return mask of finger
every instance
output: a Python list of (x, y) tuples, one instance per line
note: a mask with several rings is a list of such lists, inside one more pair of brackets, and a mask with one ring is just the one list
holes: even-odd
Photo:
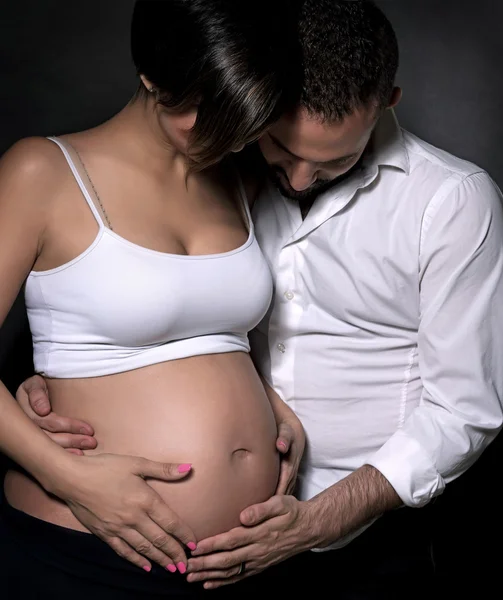
[(174, 541), (181, 552), (177, 551), (175, 557), (178, 563), (180, 560), (186, 564), (186, 557), (185, 552), (180, 544), (182, 544), (192, 551), (195, 551), (197, 547), (196, 542), (196, 537), (192, 529), (188, 526), (175, 515), (159, 497), (152, 505), (148, 512), (148, 516), (160, 527), (162, 531), (167, 533), (171, 539), (176, 538)]
[(88, 436), (78, 435), (63, 433), (56, 433), (46, 432), (49, 437), (57, 444), (61, 447), (67, 449), (72, 448), (84, 450), (92, 449), (96, 448), (97, 444), (95, 438)]
[(192, 471), (192, 465), (187, 463), (180, 464), (176, 463), (166, 463), (153, 461), (138, 457), (136, 459), (136, 465), (133, 472), (142, 477), (148, 477), (168, 481), (183, 479), (185, 477)]
[(281, 453), (285, 454), (289, 451), (294, 439), (294, 434), (293, 430), (290, 425), (285, 423), (281, 423), (278, 428), (278, 437), (276, 443), (276, 447)]
[(276, 440), (276, 449), (283, 454), (287, 454), (292, 444), (293, 438), (293, 433), (291, 437), (285, 433), (285, 427), (282, 431), (281, 427), (278, 433), (278, 437)]
[[(231, 550), (247, 545), (253, 541), (252, 537), (253, 533), (243, 527), (239, 527), (231, 530), (231, 531), (204, 539), (199, 541), (196, 550), (191, 553), (193, 557), (220, 551)], [(218, 566), (220, 568), (228, 566), (220, 562), (216, 563), (210, 563), (212, 567)], [(222, 559), (222, 554), (218, 556)]]
[(73, 454), (80, 456), (83, 456), (84, 454), (82, 451), (74, 448), (67, 448), (66, 451)]
[(209, 580), (213, 580), (228, 579), (232, 577), (236, 577), (242, 573), (240, 573), (241, 567), (241, 563), (236, 566), (230, 569), (224, 570), (218, 570), (202, 571), (191, 573), (187, 576), (187, 580), (189, 583), (194, 582), (203, 582)]
[(108, 544), (120, 557), (126, 560), (148, 572), (151, 570), (151, 563), (144, 557), (139, 554), (129, 545), (125, 541), (118, 538), (108, 538), (102, 537), (102, 540)]
[(290, 477), (287, 488), (284, 495), (288, 496), (290, 495), (294, 495), (294, 492), (296, 484), (296, 479), (294, 475), (296, 471), (292, 468), (291, 474)]
[[(202, 556), (189, 558), (188, 565), (188, 573), (214, 572), (222, 574), (227, 573), (229, 577), (236, 575), (240, 567), (250, 556), (250, 549), (245, 550), (241, 549), (228, 552), (219, 552)], [(244, 555), (246, 551), (247, 556)]]
[(285, 495), (288, 489), (291, 482), (291, 477), (293, 469), (286, 459), (282, 459), (280, 467), (280, 474), (276, 491), (276, 495)]
[(76, 419), (59, 415), (57, 413), (51, 412), (50, 414), (40, 419), (36, 420), (37, 424), (42, 428), (53, 433), (63, 433), (84, 435), (93, 437), (94, 431), (90, 425), (83, 421)]
[[(169, 549), (169, 537), (159, 528), (154, 525), (151, 521), (148, 525), (142, 527), (138, 527), (138, 530), (130, 529), (123, 534), (124, 541), (139, 555), (145, 557), (158, 564), (163, 568), (174, 573), (177, 569), (183, 574), (186, 569), (186, 559), (181, 561), (180, 556), (184, 556), (183, 549), (171, 538), (174, 546), (179, 546), (179, 551)], [(167, 547), (167, 553), (162, 549)]]
[(274, 517), (287, 513), (288, 509), (285, 505), (283, 501), (286, 497), (276, 495), (265, 502), (260, 504), (253, 505), (243, 510), (240, 515), (240, 519), (242, 524), (247, 527), (254, 526)]
[(276, 442), (276, 447), (279, 452), (283, 454), (287, 453), (289, 449), (289, 445), (287, 441), (283, 438), (278, 438)]
[(216, 579), (208, 581), (203, 584), (204, 589), (209, 590), (218, 588), (224, 586), (233, 584), (251, 575), (251, 573), (245, 573), (237, 577), (233, 577), (228, 579), (221, 579), (223, 580)]
[(45, 416), (51, 412), (51, 406), (45, 381), (41, 376), (34, 376), (25, 382), (22, 386), (28, 396), (29, 403), (34, 412), (40, 416)]

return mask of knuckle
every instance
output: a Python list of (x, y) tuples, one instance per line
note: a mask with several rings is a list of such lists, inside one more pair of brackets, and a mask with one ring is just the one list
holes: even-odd
[(135, 495), (134, 499), (132, 501), (133, 506), (147, 513), (152, 507), (152, 498), (148, 490), (144, 490), (146, 491), (142, 491)]
[(174, 471), (174, 466), (170, 463), (162, 463), (162, 471), (164, 476), (166, 477), (170, 477), (173, 475)]
[[(124, 525), (128, 527), (132, 528), (136, 525), (138, 521), (137, 514), (135, 511), (126, 511), (122, 516), (121, 520)], [(110, 527), (113, 524), (109, 524)], [(118, 526), (114, 526), (117, 528), (118, 530)]]
[(134, 549), (140, 554), (146, 554), (152, 550), (152, 545), (147, 541), (143, 541), (135, 544)]
[(158, 549), (160, 549), (167, 545), (169, 542), (169, 537), (165, 535), (160, 534), (152, 539), (151, 542), (154, 547)]
[(134, 553), (128, 552), (122, 545), (118, 543), (114, 544), (110, 543), (110, 545), (115, 552), (118, 556), (125, 559), (129, 558), (130, 555)]
[(176, 527), (176, 523), (172, 518), (168, 517), (163, 522), (163, 529), (172, 533), (175, 531)]
[(47, 432), (56, 433), (57, 426), (56, 425), (53, 421), (49, 419), (45, 419), (42, 417), (33, 417), (32, 419), (36, 424)]
[(140, 457), (132, 457), (131, 460), (131, 466), (133, 471), (134, 469), (134, 472), (139, 473), (143, 471), (145, 466), (144, 463), (143, 459)]

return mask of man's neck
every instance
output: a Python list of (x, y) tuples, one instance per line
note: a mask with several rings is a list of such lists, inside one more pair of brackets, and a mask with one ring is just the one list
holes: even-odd
[[(318, 196), (316, 196), (297, 201), (301, 212), (302, 220), (304, 220), (307, 216)], [(361, 169), (363, 160), (363, 154), (356, 164), (348, 171), (344, 174), (337, 178), (333, 183), (334, 188), (341, 184), (351, 176), (352, 176), (354, 172)]]
[(305, 220), (316, 199), (317, 198), (310, 198), (299, 202), (299, 206), (301, 213), (302, 220)]

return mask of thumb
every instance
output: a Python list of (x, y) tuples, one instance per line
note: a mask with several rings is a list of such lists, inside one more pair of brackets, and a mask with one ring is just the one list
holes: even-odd
[(281, 454), (286, 454), (289, 450), (293, 440), (293, 431), (291, 427), (286, 423), (280, 423), (278, 427), (278, 436), (276, 442), (276, 447)]
[(38, 416), (47, 416), (51, 411), (51, 406), (44, 380), (40, 376), (35, 375), (22, 384), (24, 391), (28, 396), (29, 403), (31, 407)]
[(166, 463), (153, 461), (146, 459), (140, 459), (136, 470), (136, 474), (145, 478), (153, 478), (161, 480), (169, 481), (182, 479), (188, 475), (191, 471), (193, 465), (186, 463), (181, 464), (175, 463)]

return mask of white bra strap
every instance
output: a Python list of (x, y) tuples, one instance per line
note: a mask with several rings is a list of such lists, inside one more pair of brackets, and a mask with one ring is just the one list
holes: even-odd
[(105, 227), (105, 224), (87, 187), (84, 182), (80, 173), (65, 143), (61, 139), (51, 136), (46, 139), (48, 139), (58, 145), (63, 153), (68, 164), (83, 195), (93, 214), (100, 227)]

